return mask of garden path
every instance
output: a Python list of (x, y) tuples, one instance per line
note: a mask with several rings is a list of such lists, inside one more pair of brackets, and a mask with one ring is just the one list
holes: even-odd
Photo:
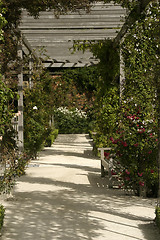
[(156, 204), (156, 199), (147, 199), (126, 195), (122, 190), (116, 189), (108, 189), (108, 179), (100, 177), (100, 160), (92, 156), (92, 143), (88, 135), (83, 134), (69, 135), (59, 135), (52, 147), (45, 148), (40, 154), (39, 159), (31, 161), (27, 169), (25, 176), (21, 177), (18, 181), (13, 194), (13, 198), (9, 199), (3, 203), (6, 208), (6, 214), (3, 231), (2, 240), (82, 240), (86, 239), (91, 240), (160, 240), (160, 235), (153, 221), (155, 217), (154, 209)]

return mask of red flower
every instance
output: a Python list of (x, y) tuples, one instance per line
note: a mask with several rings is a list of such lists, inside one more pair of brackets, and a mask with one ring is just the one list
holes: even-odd
[(117, 173), (112, 170), (111, 171), (112, 176), (113, 175), (117, 175)]
[(140, 180), (139, 185), (144, 186), (144, 182), (141, 182)]
[(142, 177), (143, 175), (143, 173), (138, 173), (138, 176)]
[(119, 140), (120, 139), (117, 139), (112, 141), (113, 144), (117, 144)]
[(114, 140), (113, 137), (110, 137), (110, 139), (113, 143)]
[(136, 147), (138, 147), (139, 144), (137, 143), (133, 145)]
[(126, 174), (130, 175), (130, 173), (127, 169), (126, 172), (125, 170)]
[(109, 158), (110, 153), (108, 152), (104, 152), (104, 156), (107, 158)]
[(144, 127), (143, 129), (138, 129), (138, 132), (141, 133), (145, 132), (145, 131)]
[(124, 147), (127, 147), (129, 145), (127, 143), (122, 141), (123, 142), (121, 142)]
[(152, 153), (152, 150), (151, 150), (147, 153), (150, 154)]
[(154, 173), (154, 170), (151, 170), (151, 173)]

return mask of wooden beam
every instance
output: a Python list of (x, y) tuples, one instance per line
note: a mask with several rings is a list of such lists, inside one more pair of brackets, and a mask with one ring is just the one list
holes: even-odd
[(124, 37), (128, 30), (132, 25), (133, 24), (138, 20), (141, 14), (145, 9), (147, 6), (152, 0), (141, 0), (140, 2), (139, 0), (136, 6), (130, 13), (126, 19), (124, 24), (123, 25), (121, 29), (118, 33), (114, 40), (114, 44), (116, 45), (120, 43), (121, 39)]

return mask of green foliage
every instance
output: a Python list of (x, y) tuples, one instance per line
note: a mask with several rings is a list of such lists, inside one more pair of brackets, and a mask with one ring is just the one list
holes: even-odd
[(2, 7), (2, 1), (0, 1), (0, 41), (3, 41), (4, 39), (4, 33), (3, 28), (7, 23), (7, 22), (4, 16), (3, 15), (5, 14), (6, 10), (6, 8)]
[(88, 121), (86, 113), (77, 109), (68, 109), (65, 107), (61, 107), (57, 109), (54, 112), (55, 127), (58, 129), (59, 133), (67, 134), (76, 133), (74, 134), (84, 133), (88, 132)]
[(113, 132), (113, 138), (112, 142), (116, 145), (115, 149), (115, 153), (119, 153), (117, 157), (127, 171), (127, 174), (125, 170), (122, 175), (126, 187), (130, 186), (134, 190), (136, 194), (140, 194), (140, 188), (146, 188), (147, 194), (149, 196), (157, 196), (158, 186), (158, 167), (157, 163), (158, 145), (158, 111), (159, 101), (157, 93), (157, 79), (155, 79), (155, 69), (158, 56), (158, 51), (159, 47), (156, 37), (155, 39), (156, 24), (158, 12), (158, 8), (153, 5), (148, 8), (142, 19), (136, 22), (129, 31), (122, 45), (124, 61), (125, 63), (125, 81), (123, 84), (124, 89), (120, 107), (119, 130), (116, 137)]
[(50, 103), (51, 95), (51, 88), (52, 78), (46, 72), (41, 69), (43, 71), (35, 71), (33, 78), (34, 84), (33, 88), (29, 89), (26, 89), (24, 95), (24, 146), (26, 151), (32, 156), (36, 157), (38, 151), (40, 151), (44, 145), (45, 140), (50, 132), (49, 119), (50, 119), (51, 111), (52, 107)]
[[(119, 57), (114, 58), (114, 49), (111, 42), (107, 42), (101, 50), (101, 46), (102, 42), (99, 43), (99, 47), (98, 49), (95, 43), (89, 48), (95, 51), (94, 55), (100, 59), (100, 63), (98, 66), (100, 70), (101, 76), (99, 83), (99, 91), (96, 97), (97, 108), (96, 121), (96, 134), (95, 138), (96, 147), (107, 147), (112, 146), (114, 154), (123, 166), (124, 170), (120, 176), (125, 187), (133, 189), (138, 196), (140, 194), (141, 188), (145, 188), (148, 196), (157, 196), (158, 184), (158, 168), (157, 161), (158, 139), (158, 128), (157, 119), (159, 108), (157, 89), (157, 85), (158, 79), (155, 78), (155, 74), (159, 52), (159, 45), (156, 36), (159, 7), (152, 5), (148, 7), (140, 20), (136, 22), (128, 32), (121, 47), (124, 59), (125, 67), (125, 81), (123, 84), (123, 94), (119, 104), (118, 99), (108, 91), (108, 86), (117, 85), (115, 80), (119, 73), (118, 69)], [(105, 70), (105, 63), (107, 60), (107, 69), (106, 74), (104, 74)], [(112, 68), (115, 69), (112, 75)], [(108, 49), (109, 45), (112, 50)], [(86, 48), (85, 44), (82, 48)], [(96, 55), (96, 51), (99, 53)], [(109, 143), (109, 137), (111, 140)]]
[(54, 142), (58, 135), (58, 129), (51, 128), (50, 132), (45, 142), (45, 146), (47, 147), (50, 147)]
[(95, 85), (99, 84), (102, 88), (100, 88), (104, 90), (102, 93), (106, 93), (105, 92), (105, 88), (118, 84), (119, 78), (119, 47), (118, 47), (114, 45), (112, 40), (91, 41), (85, 41), (87, 40), (83, 41), (75, 41), (73, 47), (73, 52), (77, 51), (76, 50), (85, 52), (84, 51), (88, 49), (92, 52), (94, 57), (99, 60), (99, 62), (96, 66), (97, 70), (95, 71), (99, 74), (96, 75), (100, 78), (99, 79), (98, 83)]
[(85, 68), (81, 68), (64, 70), (62, 75), (62, 79), (69, 84), (72, 83), (75, 85), (77, 90), (79, 94), (81, 94), (85, 93), (89, 100), (93, 95), (93, 91), (94, 92), (96, 88), (96, 84), (98, 77), (99, 79), (99, 74), (96, 67), (83, 67)]
[(68, 69), (63, 71), (61, 75), (61, 76), (58, 77), (53, 79), (53, 85), (52, 83), (54, 94), (54, 95), (52, 99), (52, 105), (56, 107), (60, 107), (63, 106), (63, 107), (83, 109), (86, 111), (88, 109), (92, 108), (94, 100), (94, 92), (96, 88), (95, 85), (96, 80), (98, 75), (96, 69), (93, 67), (87, 67), (89, 68), (79, 69)]
[(2, 77), (0, 74), (0, 136), (2, 136), (3, 135), (6, 128), (10, 126), (11, 122), (11, 119), (13, 115), (12, 111), (10, 107), (10, 103), (13, 99), (14, 95), (11, 89), (8, 88), (2, 81)]
[(110, 138), (114, 131), (116, 127), (118, 111), (119, 107), (119, 91), (116, 86), (112, 88), (110, 88), (106, 89), (106, 91), (105, 95), (101, 96), (101, 90), (100, 88), (98, 93), (97, 91), (97, 98), (95, 102), (95, 120), (96, 118), (94, 132), (95, 130), (97, 134), (94, 137), (95, 147), (102, 147), (109, 146), (110, 144), (109, 138)]
[(119, 125), (113, 135), (110, 139), (112, 143), (112, 148), (115, 155), (118, 160), (124, 168), (124, 170), (121, 175), (121, 178), (123, 178), (124, 187), (133, 189), (138, 196), (140, 193), (140, 187), (145, 187), (146, 189), (147, 196), (157, 196), (158, 184), (158, 177), (157, 154), (158, 139), (157, 132), (157, 122), (152, 115), (150, 116), (141, 110), (139, 106), (135, 106), (133, 102), (130, 101), (121, 107), (119, 119)]
[(0, 207), (0, 231), (1, 231), (3, 224), (5, 213), (5, 209), (1, 204)]
[(157, 206), (156, 209), (155, 214), (156, 212), (156, 219), (155, 220), (156, 224), (159, 229), (160, 232), (160, 207)]
[(5, 150), (4, 148), (1, 156), (2, 158), (0, 165), (4, 168), (4, 173), (0, 181), (0, 194), (6, 193), (10, 193), (15, 184), (16, 177), (19, 177), (25, 174), (25, 169), (27, 164), (29, 160), (29, 156), (24, 153), (20, 154), (19, 153), (17, 149), (17, 152), (14, 148), (13, 150), (5, 148)]

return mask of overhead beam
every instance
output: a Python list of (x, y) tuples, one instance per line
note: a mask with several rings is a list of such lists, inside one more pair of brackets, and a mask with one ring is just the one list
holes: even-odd
[(22, 35), (22, 41), (25, 46), (31, 54), (32, 54), (36, 61), (39, 61), (39, 58), (37, 54), (36, 53), (35, 51), (34, 53), (30, 44), (24, 35), (23, 33)]
[(147, 6), (152, 0), (140, 0), (142, 1), (138, 1), (137, 5), (135, 7), (130, 13), (126, 19), (126, 20), (121, 29), (118, 33), (114, 40), (114, 44), (116, 45), (120, 43), (121, 39), (124, 37), (128, 30), (131, 26), (133, 24), (138, 20), (141, 14), (145, 9)]

